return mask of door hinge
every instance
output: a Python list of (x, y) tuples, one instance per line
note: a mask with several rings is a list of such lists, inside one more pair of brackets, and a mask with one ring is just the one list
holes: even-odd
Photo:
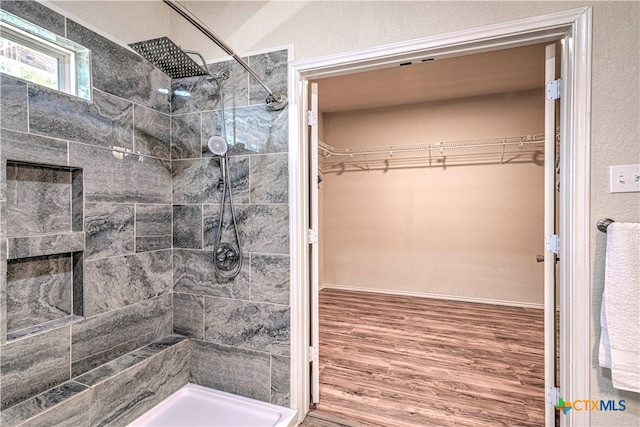
[(548, 235), (546, 239), (546, 248), (547, 252), (552, 253), (558, 254), (560, 249), (560, 237), (557, 233), (552, 235)]
[(560, 99), (561, 95), (561, 79), (556, 79), (558, 80), (554, 80), (547, 83), (546, 92), (546, 98), (549, 100), (553, 100)]
[(560, 389), (557, 387), (553, 386), (549, 386), (547, 387), (546, 388), (546, 402), (555, 406), (557, 404), (560, 397)]
[(309, 350), (309, 355), (308, 353), (309, 358), (309, 362), (315, 362), (319, 360), (319, 354), (318, 347), (311, 346), (308, 350)]
[(314, 229), (308, 229), (308, 243), (311, 244), (317, 244), (318, 242), (318, 231)]
[(309, 126), (313, 126), (317, 125), (317, 115), (316, 111), (310, 110), (308, 110), (307, 113), (307, 121)]

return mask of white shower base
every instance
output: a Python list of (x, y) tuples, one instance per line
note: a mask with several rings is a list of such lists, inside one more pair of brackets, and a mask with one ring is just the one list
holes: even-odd
[(217, 427), (287, 427), (294, 424), (293, 419), (296, 413), (294, 410), (193, 384), (187, 384), (156, 406), (131, 423), (129, 427), (194, 427), (198, 426)]

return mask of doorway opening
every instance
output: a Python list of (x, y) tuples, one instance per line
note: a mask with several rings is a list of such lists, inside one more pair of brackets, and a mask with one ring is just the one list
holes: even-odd
[[(306, 141), (306, 126), (309, 119), (314, 120), (307, 113), (308, 81), (358, 71), (371, 70), (409, 61), (491, 51), (563, 39), (563, 74), (565, 78), (562, 93), (564, 101), (561, 115), (560, 168), (561, 174), (560, 227), (564, 233), (560, 253), (566, 267), (560, 277), (560, 307), (566, 308), (569, 294), (574, 299), (588, 280), (588, 245), (582, 245), (588, 235), (587, 215), (588, 207), (588, 83), (589, 79), (590, 9), (587, 8), (452, 34), (447, 36), (409, 42), (403, 46), (391, 45), (386, 53), (381, 47), (369, 51), (299, 62), (291, 64), (291, 92), (298, 95), (293, 99), (290, 124), (293, 141)], [(305, 190), (310, 184), (308, 172), (310, 152), (305, 142), (292, 148), (290, 170), (292, 243), (292, 403), (300, 412), (301, 420), (308, 411), (310, 398), (309, 377), (315, 354), (310, 349), (311, 336), (309, 299), (311, 293), (305, 283), (309, 283), (311, 264), (307, 257), (313, 245), (313, 233), (309, 233), (309, 193)], [(589, 367), (588, 352), (580, 353), (576, 349), (588, 349), (588, 310), (573, 307), (562, 311), (561, 326), (561, 383), (566, 385), (562, 392), (564, 396), (589, 392), (586, 384), (577, 377), (585, 378)], [(562, 419), (567, 425), (578, 424), (581, 413)], [(569, 327), (573, 335), (562, 334)], [(570, 362), (573, 367), (572, 372), (565, 368)]]
[(544, 257), (545, 43), (410, 64), (318, 80), (318, 169), (323, 178), (318, 191), (319, 277), (319, 317), (320, 397), (312, 416), (342, 416), (353, 422), (388, 424), (402, 420), (418, 425), (441, 423), (450, 415), (478, 423), (487, 417), (497, 424), (514, 422), (540, 426), (544, 418), (544, 269), (540, 259)]

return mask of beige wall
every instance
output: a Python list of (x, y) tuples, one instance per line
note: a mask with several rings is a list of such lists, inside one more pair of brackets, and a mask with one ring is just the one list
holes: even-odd
[[(411, 39), (450, 32), (587, 6), (593, 6), (593, 32), (591, 150), (591, 221), (593, 225), (601, 217), (611, 217), (619, 221), (640, 222), (640, 194), (608, 194), (608, 165), (640, 163), (640, 72), (640, 3), (636, 2), (531, 1), (409, 2), (362, 2), (358, 1), (342, 2), (247, 2), (191, 1), (183, 2), (240, 53), (294, 44), (295, 60), (307, 59)], [(590, 414), (593, 426), (637, 426), (640, 419), (640, 395), (612, 390), (610, 379), (603, 377), (597, 362), (600, 305), (602, 292), (605, 241), (594, 226), (590, 239), (592, 281), (583, 290), (591, 294), (593, 332), (591, 338), (592, 358), (591, 395), (583, 398), (600, 399), (627, 399), (627, 411), (619, 413), (595, 412)], [(160, 16), (145, 15), (145, 20), (124, 7), (110, 7), (98, 14), (91, 11), (95, 4), (119, 2), (53, 2), (88, 22), (96, 22), (92, 27), (125, 42), (144, 40), (143, 34), (154, 34), (165, 25), (163, 12), (158, 12)], [(207, 59), (223, 56), (220, 50), (183, 23), (179, 17), (171, 16), (169, 35), (182, 46), (203, 50)], [(115, 22), (122, 22), (116, 35), (113, 27)], [(159, 11), (167, 7), (156, 1)]]
[[(369, 289), (529, 304), (543, 304), (543, 265), (536, 262), (536, 254), (543, 254), (543, 166), (540, 161), (499, 165), (500, 155), (494, 157), (495, 164), (413, 168), (336, 173), (326, 173), (322, 189), (324, 284)], [(339, 148), (393, 145), (534, 134), (544, 130), (544, 93), (539, 90), (522, 93), (454, 100), (406, 107), (324, 115), (324, 142)]]

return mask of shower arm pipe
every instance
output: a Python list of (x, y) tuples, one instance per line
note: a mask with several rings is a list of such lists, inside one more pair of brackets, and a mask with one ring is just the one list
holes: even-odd
[(241, 58), (223, 41), (219, 37), (183, 6), (175, 0), (164, 0), (162, 1), (170, 7), (189, 22), (224, 51), (239, 63), (248, 73), (252, 75), (255, 79), (268, 93), (270, 97), (275, 99), (275, 95), (271, 90), (245, 61)]

